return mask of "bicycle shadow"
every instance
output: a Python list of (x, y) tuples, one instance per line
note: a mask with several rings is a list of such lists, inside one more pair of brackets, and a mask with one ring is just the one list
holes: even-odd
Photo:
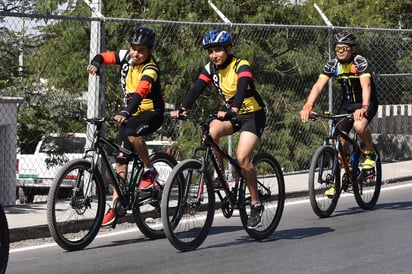
[[(334, 232), (335, 230), (329, 227), (312, 227), (308, 228), (299, 228), (283, 230), (275, 231), (270, 237), (261, 240), (257, 240), (250, 236), (246, 234), (237, 239), (226, 242), (221, 242), (221, 243), (198, 248), (199, 249), (219, 248), (247, 244), (254, 242), (267, 243), (279, 240), (297, 240), (317, 236), (322, 234)], [(219, 234), (243, 230), (242, 226), (223, 226), (221, 227), (212, 227), (209, 235), (215, 234)]]
[(412, 201), (407, 201), (409, 202), (395, 202), (379, 204), (379, 202), (376, 206), (375, 209), (379, 209), (394, 210), (412, 210)]
[[(116, 247), (129, 245), (133, 245), (139, 243), (143, 243), (149, 241), (155, 241), (144, 236), (139, 237), (141, 238), (137, 238), (122, 240), (118, 240), (112, 241), (109, 243), (96, 246), (92, 247), (87, 247), (84, 249), (83, 250), (96, 250), (104, 248), (112, 247)], [(82, 250), (78, 250), (81, 251), (83, 251)]]
[(348, 208), (344, 210), (338, 210), (333, 214), (328, 218), (330, 218), (349, 215), (364, 213), (371, 211), (386, 209), (387, 210), (412, 210), (412, 201), (408, 201), (406, 202), (399, 202), (383, 203), (381, 204), (377, 203), (373, 209), (369, 210), (365, 210), (361, 208), (356, 206)]

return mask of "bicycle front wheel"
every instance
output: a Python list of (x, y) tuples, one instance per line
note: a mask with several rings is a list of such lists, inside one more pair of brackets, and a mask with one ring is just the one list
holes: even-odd
[[(337, 160), (337, 155), (335, 150), (328, 146), (321, 146), (316, 151), (312, 159), (309, 174), (309, 196), (312, 208), (316, 215), (322, 218), (329, 217), (335, 209), (340, 195), (340, 168), (334, 166), (339, 164)], [(326, 191), (332, 189), (332, 195), (329, 193), (325, 193)]]
[(47, 217), (49, 230), (51, 235), (59, 246), (68, 251), (80, 250), (88, 246), (98, 233), (104, 215), (105, 199), (104, 184), (101, 176), (96, 170), (92, 171), (90, 161), (83, 159), (76, 159), (67, 163), (58, 173), (50, 188), (47, 201)]
[(6, 272), (6, 270), (8, 262), (9, 252), (9, 233), (8, 224), (4, 210), (1, 204), (0, 205), (0, 274), (2, 274)]
[(359, 166), (357, 170), (358, 172), (356, 179), (353, 185), (353, 189), (355, 197), (356, 202), (362, 209), (369, 210), (374, 208), (376, 204), (379, 197), (382, 181), (382, 170), (380, 158), (377, 152), (376, 164), (374, 168), (370, 170), (363, 170), (361, 165), (365, 159), (361, 154), (358, 160)]
[(283, 212), (285, 199), (285, 189), (283, 173), (276, 159), (268, 153), (258, 153), (253, 159), (253, 163), (256, 171), (257, 179), (257, 186), (259, 194), (259, 198), (264, 207), (264, 210), (261, 219), (261, 225), (255, 229), (247, 229), (248, 212), (250, 212), (250, 195), (245, 183), (240, 187), (240, 192), (239, 197), (240, 203), (239, 212), (243, 227), (250, 236), (258, 240), (267, 238), (273, 234), (279, 223)]
[(163, 193), (161, 209), (162, 222), (166, 236), (172, 245), (176, 248), (182, 251), (190, 251), (195, 249), (201, 245), (206, 238), (208, 234), (213, 221), (215, 206), (215, 196), (212, 184), (202, 171), (202, 165), (200, 161), (193, 159), (186, 159), (178, 164), (173, 170), (167, 180)]
[[(151, 155), (151, 162), (153, 166), (158, 172), (158, 176), (154, 184), (153, 188), (148, 191), (142, 192), (137, 192), (135, 201), (133, 207), (133, 214), (136, 225), (144, 235), (151, 239), (155, 239), (164, 238), (165, 236), (161, 220), (161, 208), (160, 208), (163, 189), (167, 179), (173, 168), (178, 162), (169, 154), (162, 152)], [(138, 180), (141, 180), (141, 173)]]

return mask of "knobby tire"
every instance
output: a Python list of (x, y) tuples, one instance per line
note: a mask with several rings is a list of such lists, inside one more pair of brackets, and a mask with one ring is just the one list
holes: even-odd
[(3, 208), (1, 204), (0, 205), (0, 274), (4, 274), (6, 271), (8, 262), (9, 252), (10, 242), (8, 224), (6, 216)]
[[(177, 249), (183, 251), (190, 251), (195, 249), (201, 245), (207, 237), (213, 221), (215, 208), (215, 193), (210, 178), (204, 176), (201, 169), (202, 165), (200, 161), (193, 159), (186, 159), (179, 163), (173, 170), (167, 180), (163, 193), (161, 209), (162, 221), (165, 233), (170, 243)], [(202, 191), (202, 200), (197, 199)], [(204, 187), (200, 188), (201, 184)]]
[(105, 189), (102, 177), (97, 170), (91, 171), (92, 165), (90, 161), (83, 159), (76, 159), (67, 163), (58, 173), (50, 188), (47, 201), (47, 218), (49, 230), (51, 235), (59, 246), (66, 250), (71, 251), (79, 250), (84, 248), (90, 244), (98, 233), (103, 218), (106, 198), (105, 193)]
[(250, 196), (245, 181), (243, 181), (240, 187), (239, 200), (241, 206), (239, 207), (240, 217), (244, 228), (250, 236), (258, 240), (267, 238), (273, 234), (279, 223), (283, 212), (285, 199), (285, 186), (283, 173), (279, 164), (275, 158), (269, 154), (265, 153), (259, 153), (253, 158), (253, 162), (257, 175), (257, 186), (260, 200), (264, 207), (261, 226), (255, 229), (251, 229), (247, 228), (248, 211), (250, 213)]
[[(334, 165), (337, 164), (337, 153), (331, 146), (320, 146), (317, 150), (312, 158), (309, 174), (309, 181), (308, 185), (310, 202), (313, 210), (318, 217), (323, 218), (329, 217), (335, 210), (340, 194), (340, 168), (334, 168)], [(331, 197), (325, 195), (325, 191), (332, 186), (335, 180), (335, 194)]]
[[(358, 174), (356, 182), (353, 184), (353, 188), (355, 199), (360, 208), (367, 210), (370, 210), (374, 208), (379, 198), (382, 181), (382, 170), (381, 161), (378, 153), (376, 161), (376, 165), (374, 169), (374, 175), (370, 178), (366, 179), (364, 175), (369, 173), (362, 171), (362, 167), (359, 165), (358, 171), (362, 173)], [(362, 157), (356, 161), (361, 164), (365, 160)], [(375, 151), (377, 151), (376, 148), (375, 146)]]
[[(174, 166), (176, 166), (177, 162), (171, 155), (163, 152), (154, 153), (150, 158), (151, 162), (159, 174), (153, 188), (148, 191), (137, 192), (133, 206), (133, 214), (135, 222), (140, 231), (147, 237), (151, 239), (157, 239), (164, 238), (165, 236), (161, 219), (161, 200), (163, 191), (166, 181)], [(140, 181), (143, 174), (141, 171), (138, 180)]]

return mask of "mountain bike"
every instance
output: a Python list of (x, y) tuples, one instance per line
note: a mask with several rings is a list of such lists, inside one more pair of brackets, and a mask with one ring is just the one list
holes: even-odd
[[(346, 133), (339, 129), (339, 124), (345, 119), (353, 119), (352, 114), (341, 114), (337, 115), (312, 113), (310, 119), (322, 121), (324, 128), (328, 130), (328, 134), (324, 139), (323, 145), (317, 149), (312, 159), (309, 174), (309, 195), (312, 208), (317, 216), (321, 218), (329, 217), (335, 209), (342, 190), (348, 192), (353, 192), (356, 202), (362, 209), (369, 210), (374, 208), (379, 198), (382, 180), (382, 169), (379, 154), (375, 146), (376, 158), (376, 166), (372, 169), (363, 169), (362, 164), (365, 158), (365, 152), (364, 145), (356, 133), (352, 135)], [(325, 191), (334, 186), (334, 195), (327, 195)], [(331, 126), (327, 125), (327, 120), (331, 120)], [(341, 177), (341, 170), (343, 166), (343, 174)]]
[[(84, 118), (83, 120), (95, 127), (94, 135), (91, 143), (91, 147), (86, 150), (83, 158), (70, 161), (59, 171), (49, 190), (47, 205), (47, 217), (50, 233), (59, 246), (69, 251), (82, 249), (91, 243), (100, 229), (105, 209), (107, 189), (104, 182), (111, 182), (118, 195), (118, 199), (114, 202), (113, 207), (116, 211), (117, 218), (126, 215), (128, 210), (132, 210), (133, 216), (137, 226), (144, 235), (152, 239), (165, 238), (160, 217), (160, 205), (164, 184), (168, 175), (178, 162), (168, 154), (163, 152), (158, 152), (151, 155), (150, 159), (159, 176), (151, 189), (143, 191), (138, 188), (143, 174), (143, 164), (137, 153), (112, 142), (101, 134), (103, 124), (107, 121), (112, 121), (112, 118)], [(133, 158), (131, 171), (124, 183), (115, 173), (109, 160), (112, 151), (119, 153), (122, 152), (125, 156)]]
[(9, 243), (10, 245), (9, 238), (9, 232), (7, 219), (3, 208), (1, 204), (0, 205), (0, 274), (2, 274), (6, 272), (8, 262), (9, 252)]
[[(223, 215), (227, 218), (232, 217), (235, 209), (239, 211), (241, 221), (244, 228), (249, 235), (258, 240), (269, 237), (275, 230), (279, 223), (284, 208), (285, 190), (283, 173), (276, 159), (268, 153), (258, 153), (252, 160), (257, 172), (257, 182), (260, 200), (264, 207), (261, 226), (255, 229), (249, 229), (246, 224), (250, 210), (250, 197), (242, 171), (236, 160), (231, 157), (225, 149), (213, 141), (209, 134), (209, 123), (217, 117), (214, 115), (196, 122), (192, 120), (202, 128), (201, 145), (194, 149), (192, 157), (182, 161), (173, 169), (166, 182), (163, 192), (161, 211), (163, 227), (167, 238), (174, 247), (182, 251), (191, 251), (200, 246), (207, 237), (213, 221), (216, 206), (221, 208)], [(212, 148), (214, 148), (221, 154), (226, 168), (220, 166)], [(221, 203), (215, 204), (216, 195)]]

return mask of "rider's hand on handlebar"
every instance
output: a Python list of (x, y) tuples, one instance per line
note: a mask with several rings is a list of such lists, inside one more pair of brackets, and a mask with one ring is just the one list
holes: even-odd
[(130, 114), (126, 111), (124, 110), (114, 116), (114, 120), (115, 120), (119, 123), (121, 124), (122, 123), (126, 120), (129, 115)]
[(217, 116), (218, 119), (223, 121), (227, 121), (232, 119), (236, 117), (237, 115), (237, 113), (232, 110), (228, 111), (218, 111)]
[(301, 121), (303, 122), (307, 122), (309, 120), (310, 116), (313, 112), (309, 110), (302, 109), (300, 112)]
[(172, 111), (170, 111), (170, 117), (173, 119), (180, 119), (178, 118), (186, 117), (187, 115), (187, 111), (186, 109), (180, 108), (180, 109)]
[(362, 120), (362, 118), (367, 116), (367, 109), (365, 108), (361, 108), (354, 111), (356, 112), (353, 113), (353, 117), (354, 121), (358, 120)]
[(312, 113), (312, 104), (310, 103), (306, 103), (303, 107), (301, 111), (300, 112), (301, 121), (303, 122), (307, 122), (309, 120), (310, 116)]

